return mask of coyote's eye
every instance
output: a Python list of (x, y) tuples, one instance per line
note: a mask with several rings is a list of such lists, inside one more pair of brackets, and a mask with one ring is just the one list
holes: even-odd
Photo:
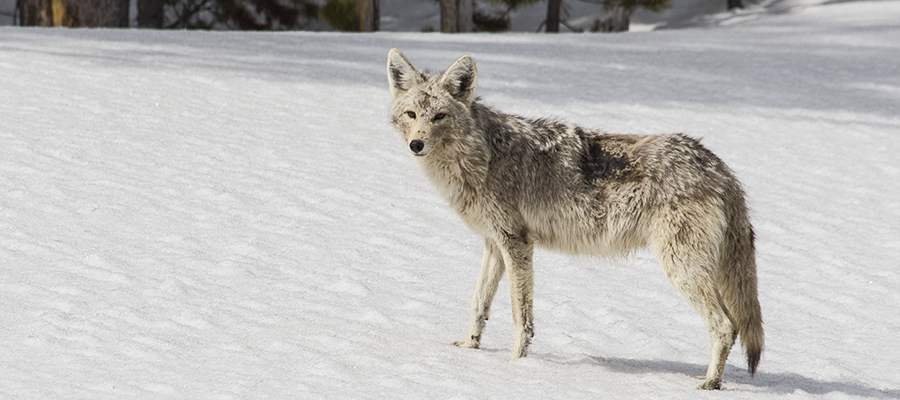
[(407, 111), (406, 113), (409, 118), (415, 119), (416, 117), (416, 113), (412, 111)]
[(435, 121), (441, 120), (446, 117), (446, 114), (444, 113), (439, 113), (435, 115), (434, 118)]

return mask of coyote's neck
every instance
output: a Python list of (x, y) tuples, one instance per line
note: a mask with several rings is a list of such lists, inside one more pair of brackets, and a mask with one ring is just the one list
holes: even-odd
[[(472, 204), (483, 191), (481, 190), (487, 175), (491, 156), (489, 147), (484, 136), (481, 128), (474, 118), (470, 118), (457, 124), (457, 130), (451, 140), (445, 142), (442, 148), (419, 160), (424, 171), (430, 180), (457, 211), (462, 212)], [(476, 103), (472, 107), (472, 117), (484, 108)]]
[(443, 197), (449, 201), (451, 205), (459, 211), (468, 207), (469, 204), (475, 200), (475, 196), (482, 192), (481, 187), (485, 180), (487, 165), (480, 165), (464, 158), (457, 159), (447, 158), (421, 160), (422, 167), (426, 175), (439, 191)]

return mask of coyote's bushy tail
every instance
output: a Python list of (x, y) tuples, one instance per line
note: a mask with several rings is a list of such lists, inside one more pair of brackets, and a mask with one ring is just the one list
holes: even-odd
[(720, 270), (718, 278), (722, 296), (747, 357), (750, 375), (755, 374), (764, 344), (761, 310), (758, 298), (754, 238), (753, 230), (749, 220), (742, 190), (738, 188), (729, 211), (728, 226), (724, 240)]

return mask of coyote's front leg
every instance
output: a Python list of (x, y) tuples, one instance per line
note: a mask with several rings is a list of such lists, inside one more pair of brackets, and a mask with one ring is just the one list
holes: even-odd
[(486, 238), (485, 240), (482, 264), (472, 301), (471, 317), (466, 338), (464, 341), (453, 342), (455, 346), (470, 348), (479, 348), (481, 335), (489, 316), (491, 304), (505, 269), (502, 255), (496, 243), (493, 239)]
[(512, 351), (511, 358), (515, 359), (526, 356), (529, 345), (534, 334), (533, 315), (533, 270), (532, 265), (533, 243), (528, 241), (524, 236), (505, 234), (498, 242), (507, 271), (510, 288), (513, 321), (516, 331), (515, 335), (516, 339)]

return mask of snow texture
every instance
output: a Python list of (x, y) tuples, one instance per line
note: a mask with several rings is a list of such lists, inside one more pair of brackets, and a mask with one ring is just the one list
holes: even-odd
[[(490, 35), (189, 32), (0, 28), (0, 391), (0, 399), (192, 398), (460, 398), (669, 398), (673, 399), (900, 398), (900, 118), (900, 1), (838, 3), (755, 16), (732, 26), (610, 35)], [(459, 349), (449, 344), (464, 337), (481, 250), (481, 239), (467, 230), (418, 171), (386, 118), (390, 100), (383, 63), (390, 47), (400, 48), (418, 66), (441, 71), (462, 54), (473, 54), (479, 69), (479, 93), (488, 105), (529, 116), (554, 116), (589, 127), (624, 133), (682, 132), (699, 138), (730, 165), (745, 185), (757, 234), (760, 296), (768, 340), (758, 375), (751, 379), (737, 345), (726, 367), (723, 393), (695, 391), (709, 358), (708, 337), (699, 317), (669, 284), (647, 251), (619, 260), (573, 257), (542, 251), (536, 253), (535, 337), (529, 358), (508, 361), (513, 332), (508, 297), (502, 287), (479, 350)]]

